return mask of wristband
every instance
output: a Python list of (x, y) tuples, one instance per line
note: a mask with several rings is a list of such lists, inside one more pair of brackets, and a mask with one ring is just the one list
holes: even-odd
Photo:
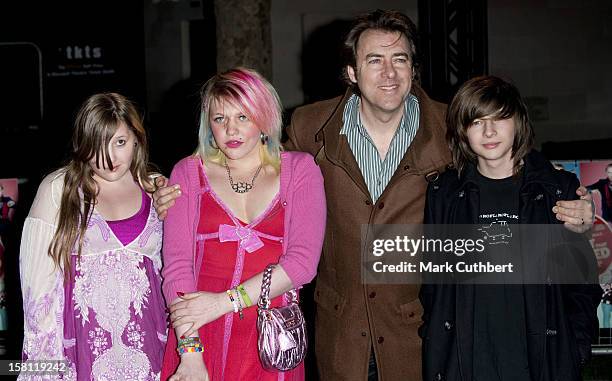
[(241, 296), (244, 302), (246, 307), (249, 307), (253, 305), (251, 300), (243, 285), (241, 284), (236, 287), (236, 288), (239, 293)]

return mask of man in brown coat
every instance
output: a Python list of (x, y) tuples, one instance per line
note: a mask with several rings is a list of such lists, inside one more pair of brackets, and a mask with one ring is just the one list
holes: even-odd
[[(421, 341), (416, 330), (421, 323), (422, 308), (418, 298), (419, 286), (414, 284), (396, 285), (372, 285), (363, 283), (361, 277), (361, 226), (367, 224), (422, 224), (427, 181), (436, 177), (452, 161), (445, 137), (445, 105), (434, 101), (414, 82), (417, 31), (409, 17), (397, 12), (377, 10), (357, 19), (345, 42), (345, 47), (350, 53), (344, 73), (349, 87), (344, 96), (301, 107), (294, 112), (284, 149), (310, 152), (321, 168), (324, 177), (328, 211), (325, 243), (316, 281), (315, 299), (317, 306), (315, 329), (315, 351), (320, 378), (324, 381), (387, 380), (421, 380)], [(575, 201), (559, 209), (560, 219), (576, 224), (592, 224), (591, 202)], [(176, 188), (169, 187), (158, 190), (154, 196), (156, 208), (162, 218), (177, 196)]]
[(316, 282), (315, 297), (317, 308), (315, 331), (315, 352), (321, 380), (421, 380), (421, 347), (417, 329), (421, 322), (422, 309), (418, 299), (418, 285), (367, 285), (361, 281), (361, 224), (422, 224), (427, 178), (443, 170), (452, 161), (445, 140), (445, 105), (432, 101), (414, 81), (416, 27), (406, 16), (397, 12), (375, 11), (357, 20), (345, 43), (353, 58), (344, 71), (350, 86), (344, 96), (298, 108), (294, 113), (288, 132), (289, 140), (285, 145), (285, 149), (309, 152), (314, 156), (324, 175), (328, 209), (326, 237)]

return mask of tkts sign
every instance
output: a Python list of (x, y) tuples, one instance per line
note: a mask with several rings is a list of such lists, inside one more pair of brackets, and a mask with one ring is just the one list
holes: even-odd
[(67, 59), (71, 60), (75, 59), (98, 59), (102, 58), (102, 47), (91, 47), (88, 45), (82, 46), (74, 45), (72, 46), (67, 46), (63, 49), (65, 53)]
[(65, 77), (88, 76), (102, 76), (111, 75), (116, 73), (115, 67), (104, 54), (104, 49), (100, 46), (86, 44), (82, 45), (69, 45), (61, 47), (56, 50), (55, 58), (48, 68), (47, 77)]

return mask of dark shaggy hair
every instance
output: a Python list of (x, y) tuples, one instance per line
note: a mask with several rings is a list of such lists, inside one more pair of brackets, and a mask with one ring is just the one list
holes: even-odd
[(516, 126), (514, 141), (512, 147), (512, 155), (514, 166), (514, 174), (518, 173), (522, 160), (532, 148), (534, 143), (534, 133), (528, 115), (527, 108), (518, 90), (514, 85), (494, 76), (482, 76), (468, 80), (459, 89), (449, 105), (446, 119), (447, 127), (447, 141), (450, 147), (455, 168), (461, 173), (468, 163), (477, 163), (477, 156), (471, 148), (468, 141), (467, 132), (474, 120), (488, 116), (497, 119), (504, 119), (513, 118)]

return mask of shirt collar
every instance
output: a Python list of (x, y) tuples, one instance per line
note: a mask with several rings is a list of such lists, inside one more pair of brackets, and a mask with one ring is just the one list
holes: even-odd
[[(361, 99), (357, 94), (353, 94), (346, 103), (343, 115), (343, 126), (339, 133), (345, 135), (350, 131), (357, 128), (360, 133), (365, 136), (369, 136), (361, 121), (361, 117), (359, 111), (359, 107)], [(404, 108), (399, 127), (405, 132), (409, 132), (409, 127), (406, 121), (406, 115), (417, 106), (418, 108), (418, 99), (412, 94), (410, 92), (404, 101)]]

